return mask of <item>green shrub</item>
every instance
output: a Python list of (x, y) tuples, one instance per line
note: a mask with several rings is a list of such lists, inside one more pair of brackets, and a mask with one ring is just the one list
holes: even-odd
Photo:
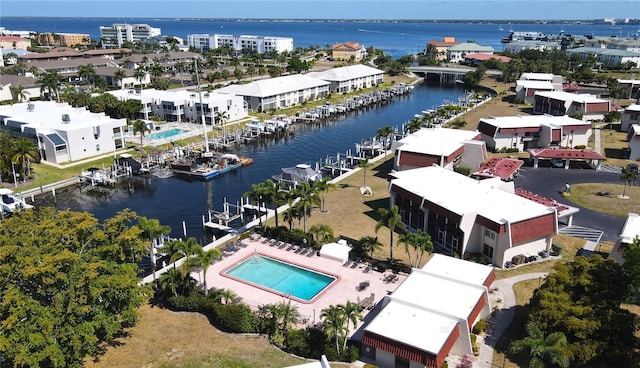
[(458, 166), (454, 168), (454, 171), (466, 176), (470, 176), (471, 172), (471, 168), (462, 166)]
[(228, 332), (245, 333), (254, 332), (253, 323), (255, 318), (251, 309), (246, 304), (232, 304), (226, 305), (220, 304), (216, 304), (214, 309), (215, 319), (221, 329)]
[(203, 312), (205, 313), (213, 311), (213, 309), (215, 302), (203, 294), (199, 293), (193, 293), (188, 296), (174, 296), (169, 299), (171, 306), (177, 310), (182, 311), (199, 312)]
[(472, 330), (473, 333), (477, 335), (485, 331), (486, 327), (486, 322), (484, 319), (480, 319), (474, 326)]
[(585, 149), (586, 147), (586, 145), (577, 145), (573, 148), (578, 149)]

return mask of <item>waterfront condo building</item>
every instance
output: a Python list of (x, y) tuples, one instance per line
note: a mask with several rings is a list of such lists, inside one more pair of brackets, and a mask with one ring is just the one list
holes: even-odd
[(0, 49), (11, 50), (27, 50), (28, 47), (30, 47), (31, 43), (30, 39), (14, 36), (0, 36)]
[(551, 249), (551, 241), (557, 230), (558, 215), (555, 208), (521, 197), (515, 193), (514, 182), (505, 182), (496, 177), (479, 181), (447, 169), (435, 165), (428, 167), (396, 172), (391, 175), (389, 189), (391, 206), (397, 205), (403, 222), (408, 228), (425, 231), (430, 235), (435, 246), (454, 254), (474, 253), (483, 255), (492, 264), (502, 267), (515, 256), (523, 254), (537, 254), (541, 251)]
[(223, 47), (229, 47), (236, 51), (241, 52), (245, 50), (262, 54), (273, 51), (280, 53), (286, 51), (293, 51), (293, 38), (285, 37), (264, 36), (252, 35), (236, 35), (214, 34), (190, 34), (187, 38), (189, 47), (192, 47), (200, 51), (211, 49), (215, 49)]
[(425, 53), (426, 55), (439, 61), (445, 61), (447, 58), (447, 50), (451, 47), (460, 44), (461, 42), (456, 41), (454, 37), (444, 37), (442, 41), (434, 40), (429, 41), (426, 48)]
[(533, 111), (536, 114), (548, 114), (554, 116), (558, 116), (578, 114), (582, 115), (582, 119), (586, 121), (598, 121), (604, 119), (604, 117), (611, 109), (611, 101), (601, 99), (594, 95), (588, 94), (581, 94), (559, 91), (545, 91), (543, 92), (535, 92)]
[(38, 146), (42, 160), (57, 164), (89, 158), (94, 156), (112, 152), (116, 149), (124, 147), (124, 141), (122, 135), (122, 130), (127, 124), (126, 119), (113, 119), (102, 113), (93, 113), (83, 108), (75, 108), (65, 103), (58, 103), (54, 101), (34, 101), (27, 103), (20, 103), (0, 107), (0, 131), (5, 131), (15, 138), (26, 138), (31, 140)]
[(360, 89), (372, 87), (379, 85), (383, 83), (384, 71), (362, 64), (354, 65), (329, 69), (321, 72), (310, 72), (305, 75), (325, 81), (330, 82), (330, 93), (344, 93), (354, 91)]
[(353, 57), (353, 61), (357, 62), (363, 59), (367, 54), (367, 52), (365, 47), (356, 42), (346, 42), (344, 43), (337, 43), (333, 45), (332, 50), (332, 59), (339, 61), (349, 61)]
[(131, 42), (140, 41), (152, 37), (161, 35), (161, 29), (152, 27), (147, 24), (114, 24), (111, 26), (100, 26), (100, 32), (103, 48), (110, 47), (121, 47), (124, 42)]

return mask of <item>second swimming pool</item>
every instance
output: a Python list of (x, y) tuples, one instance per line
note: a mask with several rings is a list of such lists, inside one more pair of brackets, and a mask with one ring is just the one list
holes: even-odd
[(189, 131), (187, 130), (186, 130), (174, 128), (175, 129), (171, 129), (150, 134), (146, 136), (147, 139), (156, 140), (160, 139), (169, 138)]
[(294, 297), (304, 302), (308, 302), (321, 292), (337, 279), (337, 277), (324, 274), (271, 258), (258, 254), (254, 254), (224, 272), (228, 276), (254, 285), (260, 288), (269, 290), (281, 294)]

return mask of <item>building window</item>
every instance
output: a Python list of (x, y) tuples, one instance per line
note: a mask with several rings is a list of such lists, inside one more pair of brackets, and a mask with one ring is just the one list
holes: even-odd
[(485, 244), (484, 243), (483, 250), (483, 255), (484, 255), (492, 259), (493, 259), (493, 255), (494, 249), (492, 246)]
[(100, 151), (100, 146), (98, 143), (96, 146), (96, 151)]
[(398, 356), (396, 356), (395, 363), (395, 368), (408, 368), (410, 367), (410, 363), (409, 360), (406, 359)]
[(494, 231), (485, 228), (484, 232), (484, 236), (487, 238), (492, 239), (490, 240), (495, 240), (496, 236), (496, 233)]
[(376, 357), (376, 348), (371, 346), (364, 345), (362, 349), (362, 355), (365, 357), (376, 360), (375, 359)]

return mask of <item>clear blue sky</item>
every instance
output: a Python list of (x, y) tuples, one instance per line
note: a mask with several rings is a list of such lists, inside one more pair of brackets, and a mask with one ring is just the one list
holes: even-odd
[(0, 16), (58, 16), (81, 17), (155, 17), (242, 18), (315, 19), (397, 19), (512, 20), (596, 19), (605, 17), (622, 18), (640, 18), (640, 0), (628, 0), (624, 1), (612, 0), (490, 0), (486, 1), (478, 0), (389, 0), (385, 1), (365, 0), (322, 1), (318, 0), (277, 1), (269, 0), (210, 0), (206, 1), (176, 0), (113, 0), (109, 1), (75, 0), (60, 1), (54, 0), (0, 0)]

